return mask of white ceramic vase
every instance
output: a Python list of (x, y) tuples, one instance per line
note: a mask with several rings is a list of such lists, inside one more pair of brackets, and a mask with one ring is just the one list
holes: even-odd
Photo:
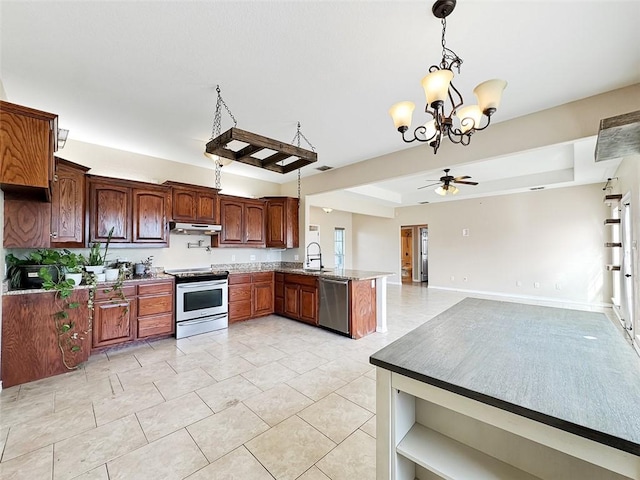
[(117, 268), (107, 268), (106, 270), (105, 268), (106, 281), (116, 281), (118, 278), (119, 273), (119, 269)]
[(83, 275), (82, 273), (66, 273), (65, 275), (65, 279), (69, 280), (73, 280), (76, 286), (80, 285), (82, 281)]
[(90, 266), (85, 266), (85, 270), (90, 273), (101, 274), (104, 272), (104, 266), (102, 265), (92, 265), (94, 266), (88, 265)]
[(104, 273), (97, 273), (95, 274), (96, 278), (96, 281), (99, 282), (105, 282), (106, 280), (106, 274)]

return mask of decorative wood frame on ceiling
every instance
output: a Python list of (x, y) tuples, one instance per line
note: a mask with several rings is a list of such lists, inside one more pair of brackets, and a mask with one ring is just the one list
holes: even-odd
[(640, 111), (636, 111), (601, 120), (598, 135), (595, 153), (595, 161), (601, 161), (633, 155), (640, 154)]
[[(317, 153), (299, 147), (233, 127), (207, 143), (205, 152), (249, 165), (279, 173), (285, 174), (317, 161)], [(227, 147), (234, 140), (248, 145), (235, 151)], [(265, 149), (276, 152), (262, 159), (253, 156)], [(292, 159), (287, 163), (287, 159)]]

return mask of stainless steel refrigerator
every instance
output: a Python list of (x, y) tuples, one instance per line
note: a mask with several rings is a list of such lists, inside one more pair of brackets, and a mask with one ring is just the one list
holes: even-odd
[(428, 282), (428, 228), (422, 227), (420, 230), (420, 263), (421, 267), (420, 274), (420, 282)]

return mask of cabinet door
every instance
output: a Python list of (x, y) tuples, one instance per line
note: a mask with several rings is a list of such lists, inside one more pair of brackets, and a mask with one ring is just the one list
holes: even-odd
[(244, 244), (256, 247), (266, 247), (265, 236), (265, 204), (261, 202), (259, 203), (246, 203), (244, 207), (244, 225), (245, 229), (244, 240)]
[(285, 227), (285, 222), (286, 218), (285, 213), (285, 199), (271, 199), (267, 201), (266, 212), (266, 219), (267, 223), (266, 236), (266, 246), (276, 248), (286, 248)]
[(133, 339), (135, 332), (133, 319), (136, 319), (135, 310), (135, 303), (128, 300), (115, 300), (104, 302), (95, 302), (94, 307), (93, 330), (93, 348), (116, 344), (128, 341)]
[(197, 196), (197, 221), (202, 223), (215, 224), (218, 222), (218, 197), (217, 193), (199, 192)]
[(177, 187), (173, 187), (172, 201), (172, 216), (173, 220), (183, 222), (191, 222), (196, 218), (197, 194), (193, 191)]
[(266, 315), (270, 314), (274, 312), (274, 286), (273, 282), (265, 282), (261, 283), (252, 284), (253, 294), (252, 316), (254, 317)]
[(300, 319), (308, 323), (315, 325), (317, 324), (318, 292), (318, 288), (306, 285), (302, 285), (300, 288)]
[(218, 236), (219, 243), (225, 245), (231, 245), (236, 244), (241, 245), (243, 242), (243, 210), (244, 206), (242, 201), (225, 198), (220, 200), (220, 211), (222, 230)]
[(350, 309), (350, 314), (351, 322), (350, 329), (352, 337), (357, 339), (372, 333), (376, 330), (376, 295), (375, 280), (353, 280), (349, 282), (351, 304)]
[(167, 212), (169, 203), (168, 198), (169, 192), (165, 189), (159, 190), (134, 188), (132, 192), (133, 206), (133, 243), (147, 243), (162, 244), (166, 245), (168, 242)]
[(57, 117), (58, 116), (2, 101), (0, 105), (0, 143), (2, 147), (0, 154), (0, 184), (5, 191), (32, 191), (36, 189), (44, 193), (43, 198), (50, 199), (50, 184), (53, 178), (54, 160), (53, 156), (57, 143), (53, 135), (57, 133)]
[(299, 296), (300, 286), (293, 284), (284, 284), (284, 314), (287, 316), (298, 319), (300, 314), (300, 309)]
[(80, 248), (84, 246), (85, 193), (85, 173), (87, 169), (83, 167), (75, 168), (59, 161), (57, 165), (52, 190), (51, 223), (51, 246), (55, 248), (72, 247)]
[(10, 193), (5, 193), (4, 202), (4, 220), (3, 243), (4, 248), (48, 248), (50, 244), (51, 203), (13, 198)]
[(106, 242), (110, 228), (114, 228), (111, 243), (131, 243), (131, 189), (120, 185), (114, 185), (102, 180), (89, 180), (90, 226), (89, 242)]

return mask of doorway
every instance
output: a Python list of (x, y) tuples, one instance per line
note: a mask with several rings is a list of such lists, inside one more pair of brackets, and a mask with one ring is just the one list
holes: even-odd
[(428, 225), (423, 224), (419, 225), (409, 225), (401, 227), (401, 248), (400, 257), (401, 279), (402, 283), (408, 283), (419, 282), (426, 286), (428, 282)]
[(401, 227), (401, 279), (402, 283), (411, 283), (413, 280), (413, 227)]

